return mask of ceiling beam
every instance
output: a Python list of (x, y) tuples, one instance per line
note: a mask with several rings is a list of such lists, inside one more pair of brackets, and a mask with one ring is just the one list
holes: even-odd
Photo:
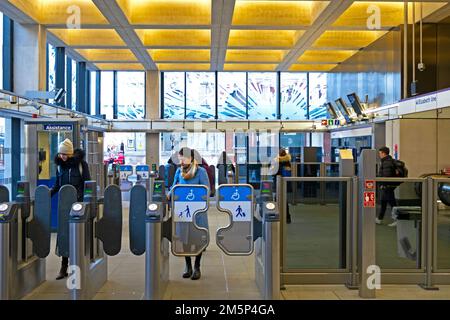
[(11, 19), (18, 23), (23, 24), (37, 24), (39, 23), (23, 12), (15, 6), (8, 1), (0, 0), (0, 11)]
[(306, 50), (310, 48), (317, 39), (349, 8), (354, 1), (350, 0), (344, 0), (340, 1), (330, 1), (328, 5), (317, 15), (313, 23), (310, 27), (297, 41), (293, 48), (284, 58), (277, 68), (277, 71), (284, 71), (289, 69), (292, 64), (296, 63), (298, 59)]
[(142, 64), (146, 70), (157, 70), (157, 66), (145, 48), (142, 42), (135, 31), (133, 26), (131, 26), (125, 14), (116, 0), (93, 0), (93, 2), (116, 31)]
[[(447, 3), (446, 5), (424, 18), (423, 21), (425, 23), (437, 23), (450, 16), (450, 3)], [(420, 6), (416, 6), (416, 16), (417, 18), (420, 14)]]
[(223, 69), (229, 36), (235, 4), (235, 0), (212, 0), (212, 12), (211, 41), (211, 70), (216, 71), (224, 70)]
[(47, 32), (47, 41), (51, 44), (56, 47), (65, 47), (66, 53), (66, 55), (70, 57), (70, 58), (80, 62), (86, 62), (86, 65), (89, 70), (98, 70), (98, 68), (92, 62), (88, 61), (72, 47), (68, 46), (67, 44), (50, 32)]

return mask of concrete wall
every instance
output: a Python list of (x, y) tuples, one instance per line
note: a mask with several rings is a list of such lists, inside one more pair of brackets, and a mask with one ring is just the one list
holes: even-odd
[(47, 49), (46, 40), (46, 30), (44, 27), (37, 25), (22, 25), (14, 22), (14, 91), (18, 94), (23, 96), (27, 90), (40, 90), (45, 91), (47, 79), (46, 70), (47, 66), (46, 59), (46, 53)]
[(409, 177), (417, 177), (423, 174), (440, 172), (444, 167), (450, 167), (450, 119), (398, 119), (386, 122), (386, 144), (392, 151), (393, 156), (394, 154), (395, 145), (398, 145), (398, 158), (406, 163), (409, 173)]

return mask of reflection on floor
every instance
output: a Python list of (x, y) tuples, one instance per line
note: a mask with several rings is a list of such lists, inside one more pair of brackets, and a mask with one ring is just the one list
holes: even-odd
[[(254, 279), (254, 255), (247, 257), (233, 257), (227, 256), (216, 246), (215, 233), (218, 227), (227, 225), (227, 218), (225, 214), (219, 212), (215, 209), (211, 209), (209, 213), (209, 223), (211, 235), (210, 244), (202, 258), (202, 276), (200, 280), (183, 279), (181, 276), (184, 269), (184, 258), (170, 256), (170, 282), (164, 298), (177, 300), (186, 299), (191, 300), (202, 299), (214, 299), (218, 300), (233, 299), (259, 300), (261, 298)], [(127, 299), (142, 299), (144, 292), (144, 256), (137, 257), (130, 252), (128, 236), (128, 210), (124, 211), (122, 250), (118, 256), (108, 258), (108, 281), (94, 298), (103, 300), (118, 299), (122, 300)], [(53, 254), (54, 248), (47, 261), (47, 281), (24, 299), (51, 299), (57, 300), (70, 298), (65, 285), (65, 280), (58, 281), (54, 280), (59, 270), (61, 260)], [(53, 249), (56, 243), (56, 236), (53, 234), (52, 241)], [(211, 207), (216, 206), (212, 202)]]
[[(304, 285), (300, 286), (287, 286), (287, 288), (281, 292), (284, 299), (289, 300), (357, 300), (361, 299), (358, 294), (358, 290), (349, 290), (343, 285)], [(415, 285), (382, 285), (381, 289), (376, 291), (376, 299), (385, 300), (450, 300), (450, 285), (439, 285), (439, 290), (435, 291), (427, 291)]]

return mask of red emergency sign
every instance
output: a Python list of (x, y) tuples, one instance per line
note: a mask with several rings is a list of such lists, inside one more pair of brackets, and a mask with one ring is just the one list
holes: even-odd
[(366, 208), (374, 208), (375, 206), (375, 192), (364, 192), (363, 206)]
[(373, 180), (365, 180), (365, 189), (367, 190), (371, 190), (375, 189), (375, 181)]

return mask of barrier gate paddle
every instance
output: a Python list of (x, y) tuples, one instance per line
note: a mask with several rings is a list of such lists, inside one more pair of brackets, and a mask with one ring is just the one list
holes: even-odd
[(216, 238), (216, 244), (228, 255), (248, 255), (252, 254), (254, 247), (253, 225), (254, 207), (254, 190), (252, 186), (247, 184), (228, 184), (219, 186), (217, 190), (217, 200), (216, 204), (219, 211), (227, 213), (230, 218), (230, 225), (217, 229)]
[(175, 185), (172, 190), (172, 253), (176, 256), (195, 256), (201, 253), (209, 244), (209, 232), (207, 228), (197, 225), (196, 218), (202, 219), (201, 214), (206, 215), (209, 207), (209, 191), (208, 187), (201, 185)]

